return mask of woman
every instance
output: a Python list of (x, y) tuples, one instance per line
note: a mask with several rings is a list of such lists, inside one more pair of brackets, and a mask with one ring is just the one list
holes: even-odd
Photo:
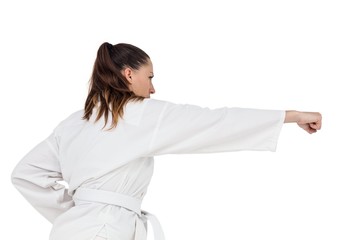
[[(115, 240), (146, 239), (147, 219), (152, 223), (156, 240), (164, 239), (160, 225), (154, 216), (140, 209), (142, 200), (145, 194), (153, 172), (153, 156), (167, 154), (202, 153), (248, 150), (264, 150), (275, 151), (278, 137), (283, 123), (294, 122), (309, 133), (313, 133), (321, 128), (321, 117), (320, 113), (291, 111), (232, 108), (209, 109), (191, 105), (184, 105), (150, 99), (150, 94), (156, 93), (151, 80), (154, 76), (151, 59), (144, 51), (130, 44), (121, 44), (113, 45), (104, 42), (99, 48), (95, 62), (84, 110), (77, 111), (61, 122), (47, 138), (36, 146), (18, 163), (12, 174), (12, 183), (36, 209), (53, 224), (50, 240), (81, 240), (100, 239)], [(68, 188), (58, 182), (65, 180), (68, 184)]]

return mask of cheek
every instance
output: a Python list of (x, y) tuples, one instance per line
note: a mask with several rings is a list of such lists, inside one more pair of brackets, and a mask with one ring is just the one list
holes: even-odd
[(144, 79), (142, 83), (142, 87), (145, 89), (149, 89), (151, 85), (151, 81), (150, 83), (149, 79)]

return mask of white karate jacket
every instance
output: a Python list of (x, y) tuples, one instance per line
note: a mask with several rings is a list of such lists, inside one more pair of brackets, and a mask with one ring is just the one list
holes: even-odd
[[(152, 99), (146, 99), (141, 102), (130, 102), (126, 105), (124, 118), (120, 120), (117, 127), (110, 131), (101, 130), (104, 123), (104, 117), (94, 124), (96, 112), (95, 108), (89, 121), (82, 120), (83, 110), (76, 111), (60, 123), (48, 137), (26, 154), (12, 172), (12, 182), (24, 197), (46, 218), (53, 224), (50, 240), (89, 240), (99, 236), (111, 240), (120, 239), (125, 240), (136, 239), (141, 240), (146, 239), (146, 218), (152, 221), (158, 239), (164, 239), (153, 215), (139, 212), (140, 204), (145, 194), (153, 173), (153, 156), (167, 154), (206, 153), (246, 150), (267, 151), (275, 151), (279, 134), (284, 121), (286, 111), (236, 108), (209, 109), (192, 105), (178, 104)], [(73, 198), (78, 188), (100, 190), (94, 193), (83, 194)], [(129, 201), (104, 194), (108, 192), (129, 197)], [(68, 182), (68, 189), (58, 181)], [(106, 128), (111, 125), (111, 115)]]

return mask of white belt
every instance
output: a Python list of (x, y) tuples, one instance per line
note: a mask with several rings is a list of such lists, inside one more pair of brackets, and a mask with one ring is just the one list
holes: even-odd
[(160, 224), (158, 220), (154, 215), (147, 212), (141, 210), (141, 200), (119, 193), (114, 192), (95, 189), (85, 188), (78, 188), (73, 196), (74, 200), (80, 200), (114, 205), (122, 207), (134, 212), (137, 214), (135, 236), (135, 240), (145, 240), (147, 235), (147, 226), (146, 222), (149, 221), (151, 223), (154, 235), (154, 240), (165, 240), (164, 234)]

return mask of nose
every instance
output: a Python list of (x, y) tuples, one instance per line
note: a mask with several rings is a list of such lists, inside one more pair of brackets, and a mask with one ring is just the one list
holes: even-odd
[(150, 93), (150, 94), (154, 94), (155, 93), (155, 89), (152, 83), (151, 82)]

